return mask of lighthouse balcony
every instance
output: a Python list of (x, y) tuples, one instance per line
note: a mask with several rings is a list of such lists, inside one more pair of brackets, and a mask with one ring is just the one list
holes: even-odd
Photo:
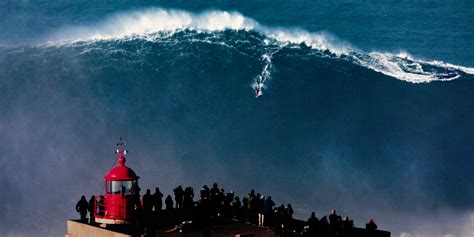
[(97, 223), (110, 224), (128, 224), (132, 223), (136, 220), (137, 212), (137, 206), (136, 204), (139, 197), (135, 195), (109, 194), (105, 195), (95, 196), (94, 209), (95, 213), (94, 214), (95, 220)]

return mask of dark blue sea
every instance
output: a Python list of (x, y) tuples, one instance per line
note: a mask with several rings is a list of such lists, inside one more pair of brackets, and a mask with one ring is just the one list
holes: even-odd
[[(114, 145), (121, 136), (127, 141), (127, 163), (140, 177), (142, 191), (159, 186), (163, 193), (171, 195), (173, 187), (192, 185), (197, 193), (202, 185), (217, 182), (227, 191), (233, 190), (239, 196), (246, 195), (251, 188), (274, 199), (277, 204), (293, 204), (296, 218), (307, 219), (313, 210), (319, 218), (336, 208), (339, 214), (354, 219), (354, 225), (362, 228), (370, 217), (383, 229), (398, 237), (432, 236), (473, 237), (474, 228), (474, 1), (415, 0), (411, 1), (305, 1), (257, 0), (253, 1), (127, 0), (84, 1), (80, 0), (2, 0), (0, 6), (0, 230), (1, 236), (60, 236), (65, 234), (66, 220), (80, 217), (74, 207), (80, 196), (102, 193), (103, 178), (116, 159)], [(263, 95), (256, 99), (256, 91)]]

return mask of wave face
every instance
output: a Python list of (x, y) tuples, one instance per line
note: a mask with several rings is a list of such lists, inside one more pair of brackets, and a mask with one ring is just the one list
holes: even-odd
[(219, 38), (219, 32), (226, 31), (237, 31), (254, 32), (258, 34), (257, 39), (252, 46), (264, 52), (261, 59), (267, 63), (262, 72), (255, 80), (254, 86), (264, 86), (264, 81), (270, 77), (271, 57), (276, 51), (286, 47), (292, 48), (297, 47), (308, 47), (323, 56), (347, 61), (404, 81), (415, 83), (438, 81), (447, 81), (461, 78), (463, 74), (474, 74), (474, 68), (459, 66), (437, 61), (425, 61), (415, 59), (405, 52), (397, 54), (377, 52), (368, 53), (358, 50), (343, 42), (325, 33), (313, 33), (300, 29), (273, 28), (264, 26), (255, 21), (236, 12), (218, 11), (212, 11), (196, 14), (184, 11), (157, 9), (119, 14), (109, 18), (105, 22), (93, 27), (78, 27), (60, 33), (56, 36), (60, 41), (70, 41), (74, 42), (81, 41), (93, 42), (98, 41), (128, 40), (139, 39), (158, 42), (166, 38), (173, 38), (174, 33), (184, 33), (183, 37), (189, 37), (189, 34), (202, 33), (209, 38), (215, 38), (208, 43), (221, 43), (234, 48), (237, 41), (249, 41), (245, 38), (230, 40), (223, 38)]
[[(465, 223), (464, 216), (456, 215), (461, 211), (472, 219), (474, 191), (472, 180), (474, 128), (473, 68), (437, 61), (416, 59), (407, 53), (365, 52), (325, 32), (315, 33), (296, 28), (268, 27), (237, 12), (211, 11), (200, 13), (156, 8), (114, 15), (95, 25), (65, 28), (48, 37), (48, 44), (0, 47), (0, 83), (2, 115), (0, 119), (0, 183), (3, 189), (0, 199), (0, 231), (8, 236), (29, 235), (20, 223), (35, 223), (30, 231), (46, 236), (63, 235), (65, 218), (75, 218), (74, 205), (80, 195), (100, 192), (103, 176), (113, 162), (113, 139), (122, 136), (127, 139), (131, 152), (127, 162), (141, 177), (142, 190), (158, 185), (165, 194), (178, 185), (191, 185), (195, 188), (218, 181), (225, 189), (232, 188), (241, 196), (253, 188), (273, 197), (279, 203), (294, 203), (298, 218), (306, 218), (313, 209), (320, 216), (336, 206), (341, 214), (354, 218), (356, 226), (363, 226), (368, 218), (375, 218), (379, 227), (401, 233), (453, 233), (459, 232), (459, 223)], [(255, 99), (255, 89), (263, 90), (263, 97)], [(469, 222), (460, 228), (468, 234)]]

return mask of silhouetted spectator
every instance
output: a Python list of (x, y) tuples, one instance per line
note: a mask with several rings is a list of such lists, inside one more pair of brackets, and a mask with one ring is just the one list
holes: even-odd
[(249, 208), (250, 220), (252, 224), (258, 224), (259, 219), (258, 218), (258, 208), (259, 204), (260, 194), (257, 194), (257, 196), (253, 196), (249, 195)]
[(241, 212), (242, 210), (243, 219), (248, 219), (249, 217), (249, 202), (247, 197), (244, 197), (242, 200), (242, 208)]
[(81, 196), (81, 199), (77, 202), (76, 207), (76, 211), (80, 213), (80, 221), (84, 223), (87, 223), (87, 213), (89, 209), (89, 205), (87, 200), (86, 200), (85, 196)]
[(201, 220), (203, 221), (209, 221), (209, 219), (211, 215), (211, 206), (210, 199), (208, 198), (204, 198), (200, 200), (198, 204), (199, 213), (198, 216), (204, 219)]
[(162, 207), (162, 201), (163, 195), (160, 191), (158, 187), (155, 188), (155, 193), (153, 195), (153, 203), (155, 212), (161, 211)]
[(166, 200), (165, 198), (165, 202), (166, 210), (170, 210), (173, 209), (173, 200), (171, 196), (172, 195), (167, 195)]
[(338, 235), (342, 234), (344, 225), (342, 217), (338, 215), (337, 218), (336, 231), (336, 235)]
[(294, 212), (291, 204), (287, 204), (286, 211), (287, 209), (287, 215), (290, 216), (288, 217), (292, 219)]
[(89, 222), (90, 224), (94, 224), (95, 222), (95, 216), (94, 218), (96, 210), (95, 209), (95, 196), (93, 195), (92, 194), (91, 198), (90, 198), (88, 203), (89, 207), (89, 215), (90, 217)]
[(220, 206), (219, 202), (223, 201), (221, 200), (220, 199), (220, 194), (221, 192), (219, 188), (217, 183), (214, 183), (213, 186), (210, 191), (210, 196), (212, 212), (213, 215), (217, 216), (217, 215), (219, 211), (219, 206)]
[(220, 192), (220, 188), (219, 190), (218, 185), (217, 183), (214, 183), (213, 186), (210, 191), (210, 196), (211, 200), (216, 199)]
[(256, 192), (252, 189), (250, 193), (249, 193), (247, 197), (248, 201), (248, 208), (251, 209), (252, 209), (251, 202), (256, 196), (255, 193)]
[(321, 236), (326, 237), (330, 235), (330, 225), (328, 221), (326, 216), (323, 216), (320, 221), (319, 224), (320, 232)]
[(184, 208), (189, 210), (193, 208), (194, 204), (194, 199), (193, 201), (194, 196), (194, 192), (192, 187), (188, 186), (190, 187), (185, 188), (184, 193), (184, 197), (183, 208)]
[(242, 213), (241, 211), (242, 205), (238, 196), (235, 196), (233, 201), (232, 202), (232, 214), (234, 218), (241, 219), (242, 217)]
[(134, 182), (132, 185), (132, 190), (133, 194), (140, 195), (141, 188), (139, 186), (137, 182)]
[(183, 205), (184, 191), (181, 186), (179, 186), (172, 191), (174, 191), (176, 206), (178, 209), (183, 207)]
[(286, 213), (285, 222), (287, 227), (287, 231), (291, 231), (293, 228), (293, 216), (294, 212), (291, 204), (287, 204), (285, 211)]
[(346, 236), (350, 236), (353, 234), (351, 234), (353, 226), (353, 221), (349, 219), (350, 218), (346, 216), (343, 221), (342, 225), (343, 229), (342, 227), (343, 235)]
[(317, 217), (315, 216), (315, 212), (312, 212), (310, 217), (308, 218), (307, 223), (309, 227), (311, 233), (313, 233), (313, 237), (316, 232), (317, 234), (317, 230), (319, 229), (319, 221)]
[(277, 233), (279, 233), (280, 236), (286, 234), (284, 235), (288, 234), (286, 233), (288, 229), (288, 225), (287, 220), (288, 222), (286, 207), (285, 209), (285, 205), (281, 204), (276, 210), (275, 217), (275, 225)]
[(218, 213), (222, 214), (223, 212), (223, 204), (225, 197), (225, 190), (221, 188), (219, 193), (218, 196), (217, 203), (217, 207)]
[(370, 219), (368, 223), (366, 225), (366, 229), (369, 230), (377, 230), (377, 226), (373, 220), (374, 219)]
[(252, 217), (255, 207), (252, 206), (254, 203), (253, 199), (256, 197), (255, 193), (256, 192), (252, 189), (250, 193), (248, 194), (247, 199), (248, 217), (250, 219), (254, 217)]
[(205, 185), (201, 188), (200, 193), (200, 197), (201, 201), (203, 199), (209, 199), (210, 197), (210, 191), (207, 185)]
[(232, 212), (231, 203), (232, 203), (234, 199), (234, 195), (233, 191), (230, 192), (225, 194), (223, 204), (223, 213), (225, 218), (229, 218), (232, 217)]
[(337, 231), (338, 223), (338, 217), (335, 209), (332, 209), (331, 214), (329, 216), (329, 221), (331, 233), (332, 236), (336, 236), (335, 235)]
[(256, 209), (258, 217), (258, 225), (259, 227), (263, 227), (264, 219), (264, 209), (265, 201), (264, 196), (260, 196), (260, 194), (257, 194), (256, 203)]
[(153, 205), (153, 198), (151, 194), (151, 190), (149, 189), (148, 188), (144, 196), (143, 194), (142, 201), (142, 207), (146, 215), (150, 215), (151, 211), (152, 213)]
[(271, 196), (268, 196), (264, 203), (264, 208), (263, 212), (264, 216), (264, 225), (270, 227), (272, 226), (272, 219), (273, 208), (275, 205), (275, 204), (272, 199)]
[(134, 204), (137, 210), (141, 209), (140, 197), (140, 193), (141, 189), (138, 184), (138, 182), (134, 182), (132, 185), (132, 190), (134, 197)]
[(278, 207), (274, 209), (273, 217), (274, 223), (275, 233), (276, 231), (277, 235), (282, 236), (283, 234), (283, 228), (286, 228), (284, 221), (286, 214), (285, 207), (283, 204)]
[(199, 201), (196, 206), (195, 210), (195, 217), (196, 217), (195, 221), (196, 225), (200, 226), (202, 228), (203, 232), (202, 236), (206, 237), (207, 236), (211, 236), (210, 233), (211, 228), (210, 219), (210, 199), (207, 197), (201, 195), (202, 198)]

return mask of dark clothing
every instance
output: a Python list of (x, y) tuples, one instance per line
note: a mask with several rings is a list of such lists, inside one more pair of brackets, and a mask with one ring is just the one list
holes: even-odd
[(267, 215), (273, 212), (273, 208), (275, 205), (275, 204), (272, 199), (267, 198), (265, 201), (264, 206), (264, 214)]
[(184, 195), (183, 208), (188, 209), (192, 209), (194, 205), (194, 199), (193, 201), (194, 196), (194, 192), (192, 188), (193, 187), (187, 187), (184, 192)]
[(241, 209), (242, 205), (240, 201), (239, 197), (236, 196), (232, 202), (232, 213), (233, 217), (238, 218), (236, 219), (240, 219), (242, 218)]
[(320, 232), (321, 236), (329, 236), (330, 232), (330, 226), (327, 220), (326, 216), (322, 217), (319, 223)]
[(165, 200), (166, 210), (174, 209), (173, 208), (173, 201), (171, 196), (169, 194)]
[(335, 236), (338, 231), (339, 228), (338, 223), (339, 216), (333, 213), (329, 215), (329, 220), (331, 236)]
[(256, 197), (254, 193), (255, 192), (251, 192), (248, 196), (247, 199), (248, 203), (247, 201), (248, 205), (247, 207), (250, 211), (251, 210), (255, 209), (255, 206), (251, 206), (255, 204), (255, 201), (254, 200)]
[(369, 230), (377, 230), (377, 226), (374, 222), (370, 222), (366, 224), (366, 229)]
[(247, 197), (244, 197), (242, 200), (242, 207), (246, 209), (248, 209), (249, 205), (249, 202)]
[(155, 212), (158, 211), (160, 211), (162, 208), (163, 201), (162, 203), (162, 201), (163, 195), (157, 188), (155, 192), (153, 195), (153, 204)]
[(257, 213), (261, 213), (262, 214), (264, 213), (264, 209), (265, 201), (263, 198), (258, 198), (256, 202), (256, 209)]
[(333, 226), (337, 225), (338, 216), (335, 214), (330, 214), (329, 217), (329, 222), (331, 226)]
[(352, 229), (353, 225), (353, 221), (348, 219), (347, 219), (343, 221), (343, 232), (344, 236), (351, 236)]
[(211, 187), (210, 194), (211, 207), (213, 211), (213, 214), (216, 215), (219, 213), (220, 213), (223, 200), (223, 194), (216, 184), (215, 183), (212, 189)]
[(89, 205), (88, 202), (84, 196), (82, 196), (80, 200), (77, 202), (76, 207), (76, 211), (80, 213), (80, 216), (81, 222), (87, 223), (87, 213), (89, 209)]
[(319, 222), (318, 217), (317, 219), (315, 215), (311, 215), (311, 216), (307, 221), (308, 227), (308, 232), (309, 236), (318, 236), (320, 231), (319, 230)]
[(254, 197), (251, 199), (249, 199), (249, 207), (250, 205), (249, 212), (249, 218), (252, 223), (258, 223), (258, 210), (260, 198), (258, 197)]
[(181, 208), (183, 207), (184, 191), (181, 186), (178, 186), (178, 187), (174, 189), (174, 192), (176, 204), (176, 208)]
[(210, 191), (211, 199), (215, 199), (214, 200), (218, 199), (218, 195), (219, 196), (221, 191), (220, 190), (216, 185), (215, 187), (213, 187)]
[(95, 208), (95, 197), (93, 194), (90, 199), (88, 204), (89, 206), (89, 214), (90, 218), (89, 222), (90, 224), (94, 224), (95, 222), (94, 216), (96, 211)]
[(209, 188), (205, 185), (205, 187), (204, 185), (200, 192), (200, 198), (203, 199), (209, 199), (210, 197), (210, 192)]
[(142, 198), (142, 206), (144, 211), (148, 214), (152, 212), (153, 204), (153, 198), (151, 194), (147, 190), (147, 192)]
[(310, 228), (315, 227), (317, 227), (319, 225), (319, 221), (318, 218), (314, 217), (316, 216), (311, 216), (307, 221), (308, 225)]

